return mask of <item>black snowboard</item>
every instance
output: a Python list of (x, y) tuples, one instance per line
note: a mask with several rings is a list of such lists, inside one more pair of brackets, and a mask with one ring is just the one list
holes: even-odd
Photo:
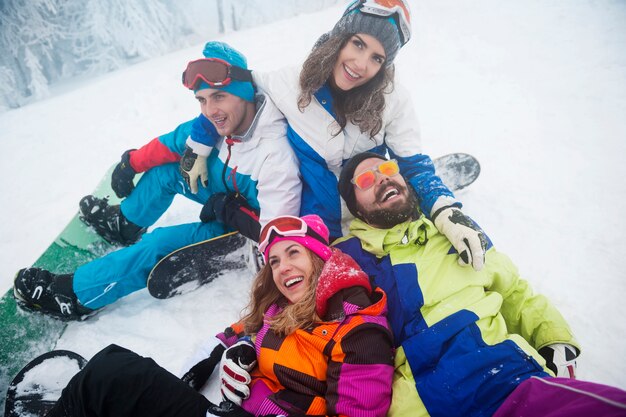
[(7, 391), (4, 417), (36, 417), (45, 416), (54, 405), (61, 394), (62, 390), (74, 375), (86, 365), (87, 361), (81, 356), (73, 352), (65, 350), (55, 350), (39, 356), (27, 364), (13, 379)]
[[(150, 294), (157, 298), (164, 299), (194, 290), (200, 286), (210, 282), (226, 271), (245, 267), (256, 256), (248, 254), (248, 260), (237, 250), (246, 243), (246, 238), (234, 232), (229, 234), (181, 248), (171, 253), (159, 261), (153, 268), (148, 278), (147, 285)], [(463, 189), (473, 183), (480, 174), (480, 164), (473, 156), (463, 153), (453, 153), (434, 159), (436, 173), (452, 192)], [(255, 270), (259, 269), (258, 261)]]
[(236, 231), (215, 238), (183, 247), (171, 253), (159, 261), (153, 268), (148, 277), (147, 286), (150, 294), (155, 298), (164, 299), (194, 290), (200, 286), (210, 282), (227, 271), (245, 267), (245, 260), (242, 252), (236, 250), (246, 245), (247, 239)]

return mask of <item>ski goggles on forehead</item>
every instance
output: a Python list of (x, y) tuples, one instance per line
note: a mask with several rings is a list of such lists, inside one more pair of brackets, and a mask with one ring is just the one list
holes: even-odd
[(375, 184), (376, 178), (376, 172), (389, 177), (397, 175), (399, 172), (399, 167), (396, 159), (384, 161), (377, 165), (354, 176), (351, 182), (362, 190), (366, 190), (370, 188)]
[(270, 243), (277, 237), (302, 237), (309, 236), (314, 238), (327, 245), (324, 238), (308, 226), (302, 218), (291, 216), (282, 216), (272, 220), (265, 225), (261, 231), (259, 239), (259, 252), (263, 254)]
[(401, 44), (403, 45), (407, 43), (411, 37), (410, 14), (410, 10), (403, 0), (356, 0), (345, 11), (344, 16), (358, 9), (362, 13), (373, 15), (379, 17), (389, 17), (393, 18), (398, 28), (401, 35)]
[(223, 60), (216, 58), (204, 58), (189, 62), (186, 69), (182, 75), (182, 82), (185, 87), (191, 90), (197, 89), (201, 82), (205, 82), (211, 87), (221, 87), (229, 85), (233, 80), (252, 82), (252, 78), (251, 71), (231, 64)]

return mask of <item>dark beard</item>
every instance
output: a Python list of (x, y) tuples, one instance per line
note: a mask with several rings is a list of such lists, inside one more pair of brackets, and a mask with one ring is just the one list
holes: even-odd
[[(383, 209), (378, 209), (366, 210), (357, 202), (356, 207), (361, 219), (371, 225), (381, 229), (389, 229), (400, 223), (417, 218), (419, 216), (418, 205), (418, 199), (413, 187), (409, 186), (405, 187), (390, 179), (390, 184), (396, 187), (402, 195), (407, 190), (408, 194), (406, 200), (402, 203), (398, 205)], [(379, 201), (389, 187), (387, 187), (378, 192), (376, 197)]]

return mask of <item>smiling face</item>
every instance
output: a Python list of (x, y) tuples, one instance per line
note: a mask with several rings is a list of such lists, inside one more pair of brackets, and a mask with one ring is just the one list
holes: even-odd
[(381, 43), (374, 37), (370, 35), (360, 33), (352, 36), (341, 50), (336, 61), (332, 72), (334, 85), (340, 90), (347, 91), (364, 84), (371, 80), (381, 69), (385, 62), (385, 52)]
[[(417, 200), (413, 191), (399, 173), (390, 177), (375, 170), (376, 179), (373, 186), (365, 190), (355, 187), (356, 207), (359, 217), (367, 223), (377, 228), (387, 229), (412, 218), (417, 214)], [(382, 160), (378, 158), (369, 158), (362, 161), (356, 168), (354, 172), (354, 177), (369, 169), (375, 168)]]
[(219, 89), (204, 89), (197, 91), (195, 95), (200, 104), (202, 113), (215, 127), (220, 136), (239, 135), (243, 135), (248, 129), (252, 123), (256, 112), (254, 103), (246, 101), (239, 97)]
[(308, 290), (310, 286), (314, 269), (311, 257), (306, 248), (298, 243), (289, 240), (285, 240), (276, 243), (269, 249), (268, 264), (271, 269), (274, 282), (279, 291), (288, 299), (290, 303), (296, 303), (301, 300)]

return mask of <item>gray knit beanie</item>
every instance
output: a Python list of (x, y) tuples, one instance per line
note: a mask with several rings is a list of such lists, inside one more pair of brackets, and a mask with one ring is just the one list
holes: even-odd
[[(354, 1), (347, 9), (331, 31), (325, 36), (323, 35), (318, 44), (329, 37), (344, 34), (364, 33), (372, 36), (381, 42), (384, 48), (386, 56), (386, 66), (391, 65), (401, 47), (408, 39), (402, 39), (401, 33), (398, 27), (398, 22), (392, 17), (388, 17), (378, 16), (363, 12), (357, 5), (363, 1)], [(405, 10), (409, 10), (404, 2)]]

